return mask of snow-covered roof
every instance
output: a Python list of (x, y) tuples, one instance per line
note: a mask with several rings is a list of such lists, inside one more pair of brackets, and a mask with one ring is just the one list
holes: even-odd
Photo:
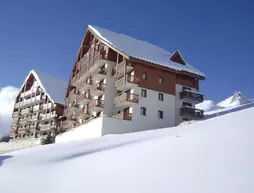
[(115, 48), (116, 49), (130, 57), (131, 57), (149, 62), (160, 65), (179, 71), (183, 71), (195, 74), (204, 77), (205, 75), (200, 71), (189, 64), (183, 65), (170, 60), (170, 56), (172, 56), (172, 54), (165, 50), (149, 43), (144, 41), (138, 40), (129, 36), (122, 34), (110, 31), (109, 30), (94, 26), (89, 25), (88, 28), (99, 37), (99, 38)]
[(24, 83), (21, 88), (23, 88), (24, 85), (30, 76), (32, 74), (34, 77), (38, 82), (41, 88), (46, 92), (49, 97), (54, 103), (65, 104), (65, 96), (67, 87), (67, 83), (63, 80), (55, 77), (46, 73), (35, 70), (31, 70)]

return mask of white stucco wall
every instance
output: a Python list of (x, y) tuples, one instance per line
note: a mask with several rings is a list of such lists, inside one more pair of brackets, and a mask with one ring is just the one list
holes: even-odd
[[(159, 92), (147, 89), (147, 98), (145, 98), (141, 97), (141, 87), (136, 87), (133, 89), (134, 93), (139, 95), (139, 103), (132, 106), (132, 123), (137, 129), (138, 130), (145, 130), (157, 128), (161, 128), (166, 127), (175, 126), (175, 97), (176, 96), (163, 93), (164, 97), (163, 101), (158, 100), (158, 94)], [(140, 111), (141, 107), (146, 107), (146, 116), (141, 115)], [(158, 117), (158, 113), (159, 109), (163, 111), (163, 119), (159, 119)]]

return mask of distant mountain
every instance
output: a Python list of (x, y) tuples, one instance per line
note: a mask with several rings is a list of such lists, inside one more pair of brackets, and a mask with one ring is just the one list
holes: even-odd
[(226, 99), (222, 101), (217, 104), (220, 107), (233, 107), (248, 103), (249, 103), (253, 101), (252, 99), (249, 99), (240, 92), (238, 91), (234, 93), (233, 96), (231, 96)]
[(207, 111), (211, 111), (223, 108), (218, 106), (217, 106), (214, 101), (210, 100), (204, 100), (203, 102), (196, 105), (196, 108), (204, 110), (205, 112)]

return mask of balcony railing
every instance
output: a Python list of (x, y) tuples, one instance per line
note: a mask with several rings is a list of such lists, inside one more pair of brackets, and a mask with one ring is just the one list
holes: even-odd
[(107, 69), (105, 68), (99, 68), (99, 69), (94, 71), (92, 74), (93, 79), (101, 81), (99, 80), (103, 79), (107, 74)]
[(77, 103), (81, 105), (83, 104), (84, 105), (88, 103), (92, 100), (92, 96), (88, 93), (83, 93), (85, 94), (81, 94), (77, 99)]
[(80, 92), (82, 92), (88, 89), (92, 86), (92, 79), (90, 78), (86, 78), (85, 80), (81, 81), (77, 84)]
[(126, 102), (134, 103), (138, 103), (139, 101), (139, 95), (130, 93), (121, 93), (120, 95), (115, 98), (115, 104), (118, 104)]
[(20, 115), (20, 111), (17, 111), (13, 113), (13, 117), (18, 117)]
[(104, 92), (105, 90), (105, 84), (101, 83), (97, 83), (91, 87), (91, 94), (93, 95), (96, 91), (100, 91)]
[(114, 71), (113, 76), (120, 78), (118, 77), (120, 77), (124, 75), (124, 69), (126, 65), (126, 73), (129, 73), (133, 68), (133, 67), (130, 62), (129, 62), (125, 60), (123, 60), (123, 61), (116, 65), (114, 68), (113, 73)]
[(139, 83), (139, 79), (134, 76), (133, 76), (129, 74), (125, 75), (127, 76), (121, 78), (115, 82), (115, 86), (116, 88), (120, 88), (124, 86), (129, 83), (130, 84), (138, 85)]
[(95, 108), (100, 108), (101, 110), (104, 106), (104, 101), (102, 100), (100, 100), (96, 99), (98, 100), (93, 100), (89, 105), (89, 106), (91, 110)]
[(37, 89), (31, 89), (27, 91), (21, 93), (20, 96), (21, 97), (26, 97), (24, 98), (34, 96), (36, 95), (39, 95), (40, 93), (40, 92), (39, 88), (35, 88)]
[(122, 112), (114, 116), (112, 117), (114, 118), (124, 120), (132, 120), (132, 113)]
[(182, 107), (180, 110), (180, 115), (183, 116), (188, 116), (192, 118), (204, 118), (204, 111), (199, 109), (197, 109), (190, 107), (184, 106), (186, 107)]
[(199, 102), (203, 102), (203, 95), (199, 93), (189, 91), (185, 90), (184, 92), (183, 90), (180, 94), (180, 99), (186, 99), (195, 101)]
[(43, 101), (43, 100), (42, 96), (38, 96), (25, 100), (21, 101), (23, 102), (17, 103), (15, 104), (15, 108), (24, 108), (24, 107), (39, 103), (42, 101)]
[(87, 108), (82, 108), (78, 109), (75, 113), (75, 116), (80, 119), (89, 117), (90, 115), (89, 109)]
[(28, 108), (21, 110), (20, 114), (21, 112), (21, 115), (24, 115), (29, 114), (33, 112), (32, 108)]

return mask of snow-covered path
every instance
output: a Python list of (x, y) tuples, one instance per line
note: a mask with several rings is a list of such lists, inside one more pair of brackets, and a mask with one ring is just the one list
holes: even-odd
[(128, 193), (133, 192), (158, 193), (215, 193), (247, 193), (254, 192), (254, 156), (253, 152), (254, 144), (254, 125), (252, 119), (254, 112), (254, 107), (204, 121), (197, 122), (186, 126), (115, 136), (109, 136), (97, 139), (76, 141), (51, 145), (23, 150), (0, 156), (0, 192), (9, 193), (23, 192), (52, 193), (58, 192), (65, 193), (73, 192), (77, 193), (82, 192), (115, 192)]

